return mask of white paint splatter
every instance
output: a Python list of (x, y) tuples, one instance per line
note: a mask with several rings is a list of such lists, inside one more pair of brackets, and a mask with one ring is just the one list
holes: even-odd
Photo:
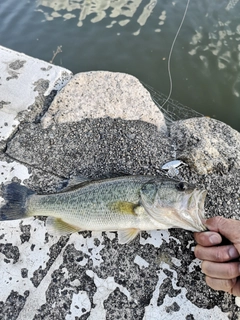
[(236, 297), (235, 299), (235, 303), (239, 308), (240, 306), (240, 297)]
[(196, 258), (197, 259), (192, 260), (191, 264), (188, 266), (188, 272), (191, 273), (196, 271), (196, 267), (201, 267), (201, 262), (200, 260)]
[[(12, 290), (17, 292), (22, 295), (27, 289), (29, 292), (29, 296), (26, 301), (25, 305), (18, 317), (18, 320), (32, 319), (42, 304), (46, 303), (45, 293), (46, 289), (51, 282), (51, 276), (53, 271), (58, 268), (63, 261), (61, 255), (56, 259), (46, 275), (36, 289), (31, 280), (33, 276), (34, 271), (40, 268), (44, 269), (49, 258), (49, 248), (57, 242), (56, 237), (49, 238), (48, 244), (45, 243), (45, 232), (46, 230), (43, 222), (33, 218), (28, 218), (30, 219), (24, 220), (24, 224), (31, 224), (31, 229), (30, 229), (32, 241), (22, 243), (20, 238), (19, 221), (6, 221), (1, 228), (2, 233), (6, 233), (7, 237), (0, 240), (1, 244), (10, 243), (19, 248), (20, 255), (19, 260), (15, 263), (11, 263), (6, 264), (1, 256), (0, 263), (1, 275), (2, 279), (1, 284), (1, 300), (6, 300)], [(28, 272), (27, 278), (23, 278), (21, 274), (21, 269), (26, 269)]]
[(140, 268), (147, 268), (149, 265), (149, 263), (141, 257), (138, 255), (137, 254), (134, 260), (134, 264), (135, 262), (138, 266), (139, 265)]
[(76, 318), (74, 317), (79, 317), (79, 318), (84, 314), (90, 311), (91, 309), (91, 303), (87, 294), (85, 291), (80, 291), (80, 292), (76, 294), (74, 292), (72, 299), (72, 301), (70, 309), (71, 314), (67, 314), (65, 318), (67, 320), (71, 320)]
[[(84, 238), (81, 234), (75, 233), (72, 234), (69, 240), (69, 243), (74, 244), (74, 247), (85, 254), (92, 260), (94, 268), (96, 266), (100, 266), (101, 263), (103, 263), (102, 256), (101, 258), (100, 252), (104, 247), (102, 244), (96, 245), (94, 235), (101, 242), (103, 241), (103, 236), (101, 232), (93, 232), (92, 234), (93, 236), (90, 238)], [(78, 263), (83, 266), (87, 263), (88, 259), (84, 258), (83, 260)]]
[(174, 257), (173, 256), (171, 260), (172, 262), (175, 266), (180, 267), (182, 263), (180, 262), (182, 261)]
[(116, 288), (120, 288), (119, 289), (130, 301), (131, 297), (129, 291), (124, 287), (118, 284), (114, 281), (114, 277), (109, 277), (105, 279), (100, 278), (91, 270), (87, 270), (86, 273), (89, 277), (93, 278), (95, 284), (97, 288), (97, 290), (93, 297), (93, 302), (96, 306), (91, 311), (91, 313), (88, 319), (91, 320), (105, 320), (106, 318), (106, 311), (105, 311), (103, 303)]
[(12, 180), (12, 178), (16, 177), (22, 181), (29, 178), (30, 176), (30, 174), (28, 172), (28, 168), (25, 166), (15, 161), (9, 163), (5, 161), (0, 161), (0, 183), (5, 183)]
[[(181, 289), (181, 292), (175, 297), (170, 297), (166, 295), (162, 304), (158, 307), (158, 300), (160, 287), (164, 280), (168, 277), (163, 271), (159, 271), (158, 276), (158, 283), (157, 283), (151, 300), (149, 306), (145, 307), (145, 314), (143, 320), (165, 320), (186, 319), (187, 315), (192, 314), (198, 319), (208, 319), (212, 320), (216, 319), (221, 320), (229, 320), (229, 313), (222, 313), (219, 307), (215, 306), (212, 310), (204, 309), (199, 308), (193, 304), (186, 298), (187, 292), (186, 288), (181, 288), (177, 286), (177, 273), (169, 267), (169, 265), (165, 263), (162, 269), (166, 269), (170, 270), (173, 274), (172, 280), (172, 284), (173, 288), (177, 290)], [(167, 307), (172, 305), (174, 303), (179, 306), (179, 310), (177, 311), (167, 313), (166, 310)]]
[(169, 234), (168, 230), (156, 230), (152, 231), (149, 231), (148, 233), (149, 235), (147, 239), (144, 239), (140, 234), (140, 244), (143, 245), (148, 244), (152, 244), (154, 247), (159, 248), (163, 242), (163, 241), (167, 241), (165, 242), (169, 243), (169, 238), (170, 234)]

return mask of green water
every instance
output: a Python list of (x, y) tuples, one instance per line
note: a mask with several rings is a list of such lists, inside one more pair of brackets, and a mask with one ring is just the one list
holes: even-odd
[[(69, 69), (74, 73), (92, 70), (104, 70), (125, 72), (133, 75), (156, 90), (168, 96), (169, 90), (169, 79), (167, 67), (169, 52), (187, 4), (187, 0), (136, 0), (132, 1), (124, 0), (104, 0), (100, 1), (84, 0), (40, 0), (36, 1), (14, 0), (0, 1), (0, 44), (7, 47), (47, 61), (51, 60), (58, 46), (62, 46), (62, 51), (54, 58), (54, 63)], [(225, 122), (240, 131), (240, 2), (236, 0), (219, 0), (205, 1), (190, 0), (189, 6), (185, 20), (175, 44), (171, 60), (171, 71), (173, 83), (173, 91), (171, 97), (179, 102), (208, 116), (213, 117)]]

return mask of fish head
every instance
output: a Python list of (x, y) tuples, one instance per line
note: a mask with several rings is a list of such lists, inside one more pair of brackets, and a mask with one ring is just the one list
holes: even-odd
[(166, 178), (160, 178), (158, 179), (154, 179), (148, 182), (143, 185), (140, 192), (141, 202), (146, 211), (152, 220), (154, 222), (162, 228), (165, 226), (165, 228), (181, 228), (192, 231), (202, 231), (206, 229), (202, 222), (204, 218), (204, 202), (207, 194), (206, 190), (196, 188), (195, 186), (188, 183)]

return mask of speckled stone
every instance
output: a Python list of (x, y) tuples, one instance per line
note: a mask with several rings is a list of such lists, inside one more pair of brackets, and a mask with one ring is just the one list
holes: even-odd
[(19, 128), (19, 132), (8, 144), (6, 154), (12, 158), (16, 159), (20, 162), (56, 175), (67, 178), (71, 174), (79, 174), (88, 177), (95, 177), (113, 173), (138, 174), (143, 173), (148, 174), (160, 172), (162, 164), (168, 159), (171, 154), (171, 147), (166, 135), (161, 134), (153, 124), (141, 121), (114, 119), (107, 117), (106, 118), (90, 119), (85, 119), (80, 122), (74, 122), (51, 125), (44, 130), (40, 124), (23, 125)]
[(175, 146), (176, 156), (184, 161), (197, 171), (200, 174), (207, 174), (221, 171), (226, 174), (233, 168), (240, 170), (240, 133), (224, 123), (220, 121), (206, 117), (202, 117), (200, 118), (195, 118), (179, 121), (172, 125), (170, 131), (170, 135)]
[(126, 120), (141, 120), (150, 123), (155, 124), (159, 130), (165, 130), (166, 128), (164, 119), (162, 114), (158, 108), (153, 102), (149, 93), (136, 78), (128, 74), (103, 71), (92, 71), (83, 73), (76, 74), (62, 90), (57, 95), (48, 111), (44, 117), (42, 123), (45, 128), (53, 123), (63, 123), (79, 121), (86, 119), (92, 119), (109, 117), (112, 118), (120, 118)]

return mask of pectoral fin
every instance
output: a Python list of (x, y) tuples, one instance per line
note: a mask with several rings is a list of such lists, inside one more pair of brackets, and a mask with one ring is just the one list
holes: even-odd
[(140, 230), (139, 229), (131, 228), (132, 229), (119, 230), (118, 233), (118, 243), (120, 244), (124, 244), (128, 243), (134, 239), (138, 234)]
[(65, 222), (61, 219), (60, 218), (48, 217), (46, 223), (47, 229), (50, 234), (65, 235), (73, 233), (80, 231), (80, 229), (73, 226)]

